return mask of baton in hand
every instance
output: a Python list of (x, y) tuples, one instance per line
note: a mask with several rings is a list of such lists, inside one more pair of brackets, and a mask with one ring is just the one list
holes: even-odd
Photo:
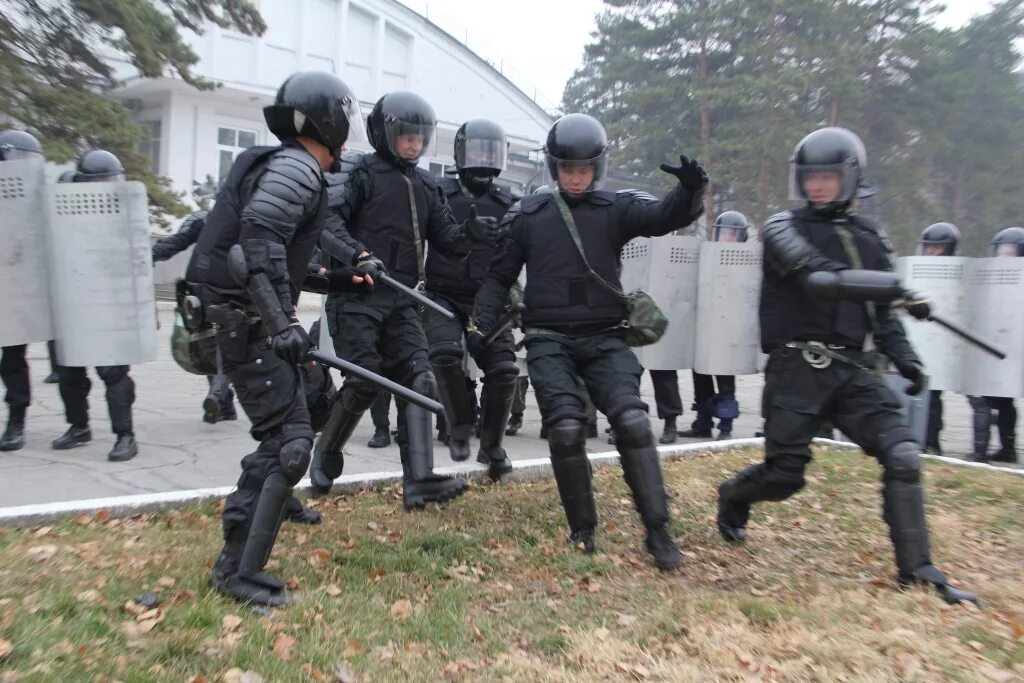
[(485, 337), (483, 341), (484, 346), (488, 346), (514, 322), (514, 321), (526, 308), (525, 304), (519, 303), (506, 312), (498, 319), (492, 332)]
[(443, 406), (438, 402), (357, 365), (316, 349), (310, 349), (307, 355), (307, 359), (336, 369), (344, 373), (367, 381), (393, 394), (398, 398), (421, 407), (435, 414), (443, 414)]
[(936, 315), (932, 314), (925, 319), (938, 324), (964, 339), (966, 341), (974, 345), (1001, 360), (1006, 359), (1006, 353), (974, 335), (948, 320)]

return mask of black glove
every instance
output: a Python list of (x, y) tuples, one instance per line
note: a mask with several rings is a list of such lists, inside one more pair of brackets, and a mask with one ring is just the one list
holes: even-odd
[(927, 383), (928, 378), (920, 364), (916, 362), (895, 362), (896, 367), (900, 374), (911, 383), (906, 387), (905, 393), (911, 396), (916, 396), (923, 390)]
[(904, 294), (904, 308), (911, 316), (918, 320), (927, 320), (931, 314), (931, 309), (929, 304), (926, 299), (918, 295), (909, 292)]
[(369, 254), (358, 259), (355, 268), (356, 274), (360, 276), (368, 276), (375, 279), (381, 272), (386, 272), (383, 262), (372, 254)]
[(466, 333), (466, 347), (471, 356), (475, 356), (480, 354), (487, 348), (484, 342), (486, 336), (478, 330), (471, 330)]
[(684, 155), (680, 155), (680, 166), (673, 166), (669, 164), (660, 164), (660, 170), (675, 176), (683, 188), (687, 190), (694, 191), (702, 190), (708, 182), (708, 177), (705, 171), (699, 164), (696, 159), (691, 159)]
[(497, 244), (503, 235), (504, 230), (500, 225), (498, 219), (493, 217), (478, 217), (475, 205), (471, 205), (466, 223), (466, 229), (469, 236), (474, 242), (489, 244)]
[(298, 322), (294, 322), (271, 339), (271, 347), (274, 353), (289, 364), (296, 365), (304, 362), (310, 347), (310, 342), (305, 330)]

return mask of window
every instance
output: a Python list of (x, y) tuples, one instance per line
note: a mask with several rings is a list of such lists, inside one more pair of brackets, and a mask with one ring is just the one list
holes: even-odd
[(444, 177), (444, 175), (446, 168), (450, 168), (454, 169), (454, 166), (447, 166), (444, 164), (436, 162), (429, 162), (429, 172), (432, 176), (439, 177)]
[(137, 147), (138, 152), (150, 160), (150, 169), (152, 173), (159, 174), (160, 166), (161, 121), (143, 121), (138, 124), (142, 131)]
[(221, 182), (225, 179), (236, 157), (243, 151), (248, 148), (256, 145), (256, 134), (255, 130), (240, 129), (222, 126), (218, 128), (218, 177)]

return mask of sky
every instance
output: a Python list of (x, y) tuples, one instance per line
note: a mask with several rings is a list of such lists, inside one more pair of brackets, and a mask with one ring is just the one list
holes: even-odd
[[(538, 102), (547, 110), (559, 104), (565, 84), (582, 62), (583, 50), (596, 27), (595, 18), (604, 4), (598, 0), (400, 0), (405, 5), (426, 16), (505, 72), (516, 85), (532, 96), (535, 88), (538, 93)], [(945, 0), (946, 10), (938, 20), (941, 25), (952, 27), (962, 25), (973, 15), (992, 3), (987, 0)]]

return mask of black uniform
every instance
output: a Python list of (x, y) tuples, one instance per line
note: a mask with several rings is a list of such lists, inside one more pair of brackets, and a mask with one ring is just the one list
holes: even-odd
[[(360, 157), (346, 175), (328, 216), (327, 228), (347, 249), (341, 266), (354, 266), (365, 251), (381, 260), (389, 276), (408, 286), (415, 286), (420, 279), (422, 255), (427, 246), (452, 253), (465, 253), (469, 246), (462, 227), (456, 223), (443, 194), (430, 174), (374, 152)], [(415, 302), (406, 295), (379, 283), (371, 289), (330, 291), (326, 305), (326, 318), (337, 356), (431, 397), (436, 393), (427, 350), (427, 342)], [(342, 448), (365, 411), (374, 403), (379, 388), (356, 377), (348, 377), (342, 386), (332, 419), (318, 442), (311, 473), (314, 488), (325, 494), (343, 467)], [(427, 502), (413, 490), (415, 482), (430, 484), (449, 480), (434, 474), (430, 415), (419, 406), (405, 405), (398, 413), (398, 440), (406, 477), (406, 504), (412, 508)], [(461, 480), (444, 492), (444, 499), (459, 495), (466, 486)]]
[(738, 404), (736, 400), (735, 376), (715, 376), (691, 371), (694, 390), (694, 402), (691, 408), (697, 415), (689, 430), (680, 435), (688, 437), (711, 437), (714, 417), (719, 419), (718, 427), (724, 439), (731, 434), (733, 420), (738, 414)]
[[(775, 215), (764, 227), (764, 273), (760, 309), (762, 351), (769, 354), (762, 403), (765, 426), (765, 461), (751, 466), (720, 486), (718, 524), (723, 536), (730, 541), (742, 540), (752, 503), (787, 499), (805, 486), (804, 472), (811, 459), (809, 444), (824, 420), (830, 421), (883, 466), (884, 519), (889, 526), (901, 581), (935, 583), (948, 598), (960, 599), (931, 561), (924, 509), (920, 451), (895, 396), (875, 371), (876, 354), (862, 350), (870, 332), (880, 352), (889, 358), (904, 376), (918, 384), (923, 377), (919, 360), (907, 340), (902, 325), (886, 305), (844, 300), (826, 300), (812, 285), (812, 274), (838, 272), (853, 267), (890, 272), (892, 248), (882, 229), (867, 219), (846, 211), (845, 204), (825, 211), (806, 207)], [(810, 343), (828, 345), (824, 353)]]
[[(662, 534), (669, 515), (658, 457), (639, 386), (642, 368), (625, 341), (620, 323), (628, 317), (624, 301), (589, 274), (567, 228), (553, 191), (523, 197), (517, 209), (505, 215), (510, 237), (496, 257), (476, 299), (476, 321), (482, 332), (487, 333), (501, 314), (510, 287), (517, 281), (521, 268), (526, 267), (523, 320), (528, 367), (544, 425), (548, 427), (552, 466), (573, 539), (592, 547), (596, 516), (590, 469), (585, 450), (586, 397), (577, 382), (580, 377), (595, 405), (607, 416), (615, 432), (625, 476), (647, 529), (649, 551), (653, 532)], [(701, 192), (677, 186), (660, 202), (642, 193), (591, 191), (570, 202), (570, 209), (591, 268), (610, 284), (619, 286), (620, 252), (625, 243), (636, 237), (662, 235), (692, 222), (702, 213)], [(672, 547), (666, 567), (678, 565), (678, 552)]]
[[(424, 325), (429, 345), (430, 358), (448, 421), (449, 442), (454, 460), (464, 460), (468, 455), (468, 441), (474, 425), (474, 403), (463, 371), (464, 337), (476, 294), (499, 246), (480, 244), (472, 247), (467, 255), (449, 256), (436, 249), (429, 250), (426, 262), (426, 289), (433, 299), (457, 315), (452, 320), (430, 310), (426, 312)], [(483, 383), (479, 462), (490, 466), (492, 475), (498, 476), (511, 470), (511, 463), (501, 446), (518, 372), (511, 329), (507, 329), (472, 357), (484, 374)], [(437, 182), (458, 222), (467, 221), (474, 206), (479, 216), (501, 219), (515, 200), (507, 191), (492, 183), (480, 193), (472, 192), (457, 179), (449, 178)], [(456, 452), (465, 448), (464, 455)]]
[(0, 450), (4, 451), (20, 449), (23, 445), (22, 431), (26, 413), (31, 398), (29, 370), (26, 358), (27, 344), (4, 346), (0, 358), (0, 377), (5, 387), (5, 401), (8, 405), (8, 427), (0, 441)]

